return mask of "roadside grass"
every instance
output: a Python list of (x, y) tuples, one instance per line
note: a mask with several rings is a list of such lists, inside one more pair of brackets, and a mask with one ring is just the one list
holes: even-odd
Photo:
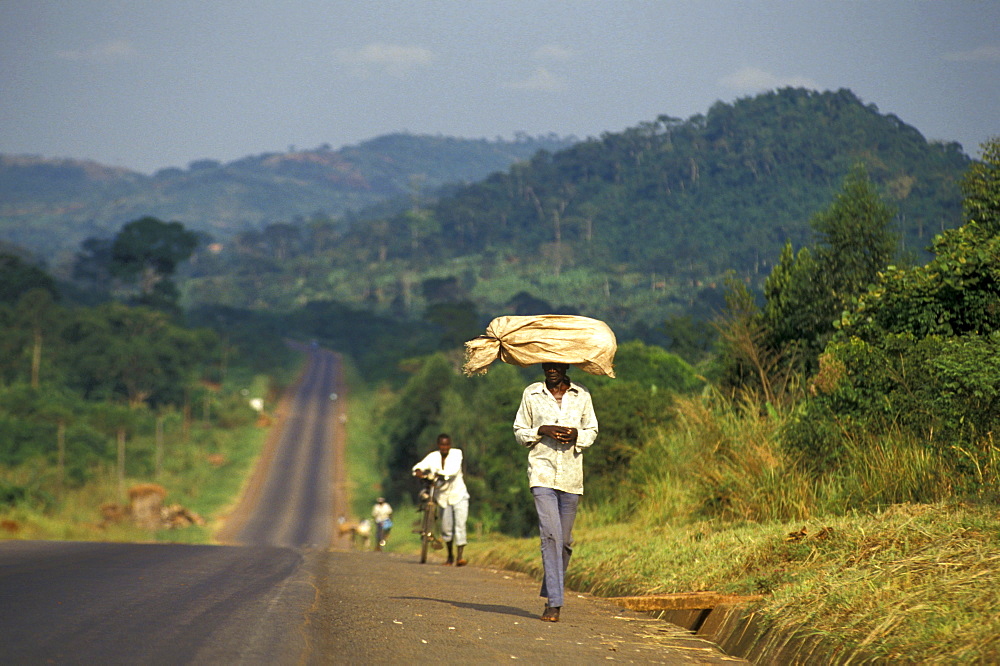
[[(994, 581), (1000, 568), (1000, 512), (990, 496), (959, 501), (948, 482), (961, 472), (920, 444), (895, 434), (850, 443), (845, 464), (828, 477), (812, 478), (780, 444), (780, 431), (789, 415), (749, 405), (732, 407), (710, 396), (678, 399), (673, 425), (650, 440), (628, 469), (627, 491), (615, 502), (589, 504), (585, 495), (574, 533), (576, 544), (566, 583), (572, 588), (604, 597), (713, 590), (722, 593), (765, 596), (750, 607), (763, 626), (787, 633), (820, 635), (843, 648), (841, 663), (874, 658), (903, 663), (997, 663), (1000, 659), (1000, 589)], [(494, 535), (469, 553), (473, 562), (512, 569), (541, 577), (538, 538), (518, 539)], [(997, 466), (988, 464), (979, 471), (986, 488), (997, 488)]]
[[(382, 438), (379, 432), (380, 410), (395, 397), (385, 386), (372, 386), (364, 382), (351, 363), (349, 358), (344, 358), (345, 380), (350, 388), (347, 392), (346, 455), (349, 501), (353, 517), (361, 519), (370, 517), (375, 498), (383, 494), (380, 444)], [(393, 504), (393, 526), (386, 547), (387, 551), (417, 553), (420, 545), (419, 533), (413, 533), (418, 521), (417, 509), (410, 500)]]
[(346, 434), (346, 448), (345, 453), (348, 485), (347, 489), (352, 517), (360, 519), (369, 518), (374, 501), (382, 492), (380, 469), (380, 456), (378, 426), (378, 408), (385, 398), (384, 389), (370, 386), (362, 380), (348, 357), (343, 356), (344, 379), (349, 388), (345, 395)]
[[(642, 520), (619, 525), (583, 526), (575, 531), (576, 545), (567, 577), (570, 588), (604, 597), (709, 590), (733, 594), (765, 594), (751, 608), (768, 625), (784, 631), (819, 633), (844, 645), (845, 651), (901, 663), (995, 663), (1000, 657), (1000, 591), (995, 580), (1000, 560), (1000, 513), (993, 507), (941, 503), (896, 505), (880, 512), (833, 517), (821, 520), (724, 525), (708, 523), (651, 527)], [(472, 554), (474, 561), (541, 576), (537, 538), (519, 539), (496, 537)]]
[[(262, 449), (266, 430), (254, 425), (226, 429), (202, 427), (195, 424), (186, 442), (178, 430), (168, 431), (161, 476), (152, 473), (130, 474), (125, 479), (125, 489), (135, 484), (152, 482), (163, 486), (167, 492), (163, 505), (179, 504), (205, 518), (205, 525), (153, 531), (142, 530), (127, 521), (113, 522), (102, 519), (101, 506), (107, 503), (126, 505), (129, 501), (120, 494), (114, 466), (105, 462), (93, 469), (87, 482), (79, 486), (60, 489), (54, 467), (45, 463), (0, 469), (0, 480), (16, 486), (37, 488), (36, 496), (30, 501), (18, 501), (0, 507), (0, 520), (5, 527), (0, 530), (0, 539), (37, 539), (146, 542), (210, 543), (215, 530), (237, 497)], [(148, 457), (154, 445), (151, 437), (140, 437), (126, 443), (127, 468), (129, 455)]]

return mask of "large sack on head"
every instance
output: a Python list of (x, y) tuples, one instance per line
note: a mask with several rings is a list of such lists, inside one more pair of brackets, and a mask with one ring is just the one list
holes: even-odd
[(522, 367), (547, 362), (566, 363), (591, 374), (614, 377), (613, 362), (618, 343), (613, 332), (603, 321), (575, 315), (535, 315), (531, 316), (503, 316), (495, 318), (487, 328), (485, 334), (465, 343), (466, 361), (463, 370), (466, 375), (483, 374), (492, 362), (498, 359), (504, 362)]

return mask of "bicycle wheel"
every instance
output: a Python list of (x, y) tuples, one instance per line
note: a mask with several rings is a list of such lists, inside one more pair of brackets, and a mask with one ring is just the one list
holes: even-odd
[(424, 504), (421, 528), (421, 548), (420, 563), (426, 563), (428, 550), (433, 537), (434, 520), (435, 506), (433, 501), (428, 501)]

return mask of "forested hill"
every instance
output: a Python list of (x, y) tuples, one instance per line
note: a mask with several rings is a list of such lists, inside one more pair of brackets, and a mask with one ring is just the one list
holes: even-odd
[(434, 231), (415, 239), (409, 228), (414, 216), (399, 216), (392, 225), (359, 230), (358, 242), (378, 249), (386, 257), (461, 255), (490, 251), (523, 258), (546, 257), (557, 272), (575, 265), (610, 267), (623, 264), (656, 274), (701, 279), (731, 269), (748, 276), (766, 275), (787, 239), (799, 248), (808, 238), (810, 216), (827, 206), (853, 164), (862, 164), (887, 201), (899, 209), (898, 226), (904, 250), (920, 253), (939, 230), (960, 224), (958, 180), (970, 162), (959, 144), (928, 142), (917, 129), (859, 99), (850, 91), (818, 92), (801, 89), (784, 89), (727, 104), (720, 102), (685, 121), (665, 115), (619, 133), (609, 133), (554, 153), (546, 152), (439, 201), (430, 211)]
[(144, 216), (182, 222), (187, 228), (225, 238), (232, 233), (322, 213), (333, 217), (405, 195), (432, 192), (444, 184), (474, 182), (531, 156), (539, 150), (560, 150), (575, 140), (554, 135), (535, 137), (520, 135), (512, 140), (465, 139), (400, 133), (382, 136), (337, 150), (327, 147), (250, 156), (227, 164), (207, 159), (193, 162), (185, 169), (167, 168), (150, 176), (93, 162), (25, 156), (0, 155), (0, 239), (49, 255), (56, 249), (76, 249), (85, 237), (110, 237), (125, 223)]
[(918, 130), (858, 99), (851, 91), (818, 92), (801, 89), (785, 89), (730, 103), (716, 103), (708, 111), (685, 120), (663, 116), (629, 129), (582, 141), (559, 151), (543, 151), (479, 182), (455, 188), (437, 198), (414, 199), (402, 213), (364, 219), (349, 225), (311, 220), (238, 235), (219, 252), (195, 256), (183, 286), (186, 304), (288, 311), (305, 304), (324, 304), (414, 319), (427, 317), (447, 328), (453, 342), (479, 334), (483, 321), (499, 314), (578, 313), (605, 319), (619, 334), (662, 344), (664, 323), (717, 314), (729, 270), (759, 289), (790, 240), (797, 250), (812, 241), (810, 219), (830, 207), (852, 169), (863, 163), (880, 197), (898, 211), (892, 223), (901, 236), (900, 249), (917, 261), (935, 233), (961, 224), (960, 181), (971, 161), (957, 143), (928, 142)]

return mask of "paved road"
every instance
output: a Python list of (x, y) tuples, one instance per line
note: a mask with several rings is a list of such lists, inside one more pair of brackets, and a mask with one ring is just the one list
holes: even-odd
[(281, 406), (283, 429), (267, 445), (259, 472), (223, 532), (226, 546), (49, 542), (0, 542), (0, 664), (366, 664), (405, 663), (420, 659), (441, 663), (483, 664), (517, 660), (533, 663), (661, 663), (676, 664), (738, 662), (672, 626), (580, 594), (569, 598), (557, 625), (537, 620), (542, 604), (536, 582), (521, 575), (475, 567), (453, 568), (396, 554), (351, 551), (333, 536), (333, 518), (343, 506), (342, 450), (332, 444), (342, 440), (342, 426), (331, 393), (338, 392), (336, 357), (321, 350), (310, 350), (308, 369)]
[(160, 545), (38, 541), (0, 543), (0, 664), (161, 664), (288, 663), (287, 657), (301, 653), (306, 644), (302, 634), (302, 608), (308, 608), (315, 596), (301, 553), (291, 548)]
[(342, 439), (339, 408), (340, 377), (339, 360), (335, 354), (319, 348), (303, 347), (309, 361), (302, 376), (279, 406), (281, 428), (274, 431), (275, 439), (268, 442), (260, 468), (240, 506), (235, 510), (221, 536), (222, 542), (249, 545), (266, 545), (327, 547), (333, 539), (333, 515), (343, 504), (343, 498), (335, 497), (335, 491), (343, 486), (343, 465), (340, 459), (342, 448), (334, 445)]

